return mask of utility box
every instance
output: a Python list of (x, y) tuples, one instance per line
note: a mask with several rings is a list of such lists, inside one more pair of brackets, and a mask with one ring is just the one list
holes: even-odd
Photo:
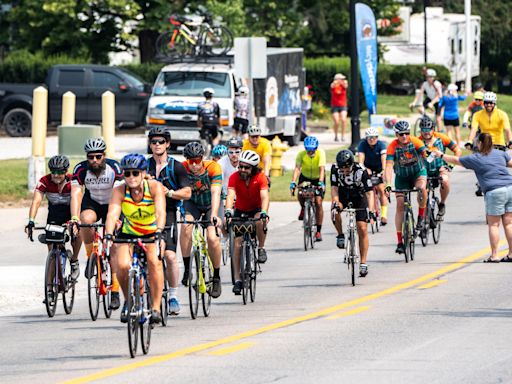
[(75, 156), (84, 156), (84, 145), (87, 139), (92, 138), (101, 137), (101, 126), (97, 125), (82, 125), (78, 124), (76, 125), (62, 125), (58, 126), (58, 152), (60, 155)]

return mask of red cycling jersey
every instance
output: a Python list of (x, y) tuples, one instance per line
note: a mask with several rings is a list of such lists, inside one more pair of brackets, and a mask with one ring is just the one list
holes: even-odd
[(245, 212), (254, 211), (261, 208), (262, 203), (261, 200), (260, 191), (269, 189), (267, 179), (263, 172), (259, 172), (251, 178), (248, 184), (240, 178), (240, 172), (235, 172), (230, 177), (228, 185), (228, 189), (234, 189), (236, 194), (235, 209)]
[(347, 105), (347, 90), (343, 85), (339, 84), (332, 87), (331, 88), (331, 106), (334, 107), (346, 107)]

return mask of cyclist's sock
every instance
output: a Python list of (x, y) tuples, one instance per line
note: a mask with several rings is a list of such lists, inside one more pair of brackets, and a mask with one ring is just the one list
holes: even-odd
[(317, 225), (317, 232), (320, 233), (321, 231), (322, 225)]
[(93, 249), (93, 243), (89, 243), (91, 244), (84, 244), (85, 246), (87, 260), (89, 258), (92, 253)]
[(183, 257), (183, 260), (185, 272), (189, 272), (190, 265), (189, 267), (190, 256), (186, 257)]
[(397, 235), (398, 243), (403, 243), (402, 233), (401, 231), (397, 231)]
[(172, 298), (177, 299), (177, 295), (178, 289), (177, 287), (174, 288), (172, 287), (169, 289), (170, 295), (171, 300)]
[(117, 278), (117, 273), (112, 273), (112, 292), (119, 292), (119, 282)]
[(387, 220), (387, 216), (388, 206), (381, 206), (381, 216), (382, 218), (386, 218)]
[(220, 268), (214, 268), (214, 278), (220, 278)]
[(420, 207), (418, 211), (418, 216), (423, 217), (425, 217), (425, 212), (426, 208), (422, 208)]

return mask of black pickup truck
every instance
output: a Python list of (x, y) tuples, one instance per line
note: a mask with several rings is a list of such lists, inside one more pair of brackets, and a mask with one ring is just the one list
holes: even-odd
[(110, 90), (115, 94), (116, 116), (116, 123), (118, 127), (132, 127), (144, 125), (148, 102), (151, 92), (151, 86), (140, 79), (135, 75), (122, 68), (99, 65), (56, 65), (49, 69), (45, 84), (18, 84), (0, 83), (0, 121), (9, 136), (31, 136), (32, 104), (33, 90), (41, 85), (48, 89), (48, 124), (58, 124), (61, 119), (63, 94), (69, 91), (73, 92), (76, 97), (75, 122), (80, 123), (101, 123), (101, 96), (105, 91)]

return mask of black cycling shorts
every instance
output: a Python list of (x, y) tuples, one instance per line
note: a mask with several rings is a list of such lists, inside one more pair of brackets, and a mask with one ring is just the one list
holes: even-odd
[(67, 223), (71, 218), (70, 209), (70, 205), (49, 205), (48, 208), (47, 224), (52, 224), (61, 225)]
[(206, 131), (209, 131), (210, 134), (212, 139), (215, 139), (219, 134), (219, 130), (217, 126), (215, 125), (210, 125), (204, 124), (201, 129), (200, 135), (202, 139), (205, 139), (206, 137)]
[(101, 220), (105, 224), (109, 205), (107, 204), (100, 204), (93, 200), (87, 195), (84, 195), (81, 205), (81, 212), (85, 211), (86, 210), (93, 210), (96, 214), (96, 221), (97, 221)]
[(176, 252), (177, 248), (178, 234), (177, 223), (176, 210), (172, 209), (172, 210), (166, 212), (166, 227), (172, 227), (172, 229), (166, 229), (163, 234), (163, 238), (166, 244), (165, 249), (167, 251), (171, 251)]
[[(249, 218), (255, 218), (256, 215), (261, 212), (261, 209), (258, 209), (250, 211), (242, 211), (235, 208), (233, 216), (236, 218), (246, 217)], [(244, 233), (241, 227), (244, 225), (240, 222), (238, 222), (233, 224), (233, 228), (235, 237), (241, 237)], [(252, 238), (256, 236), (256, 222), (251, 222), (244, 226), (244, 230), (250, 229)]]
[(352, 203), (352, 207), (357, 209), (364, 208), (356, 211), (356, 221), (361, 221), (368, 222), (368, 203), (366, 197), (367, 196), (350, 197), (346, 195), (340, 195), (339, 197), (340, 201), (343, 206), (343, 208), (347, 208), (350, 201)]
[(235, 117), (234, 119), (234, 123), (233, 128), (236, 132), (240, 132), (244, 134), (248, 133), (247, 132), (248, 125), (249, 121), (248, 120), (243, 118)]
[(214, 226), (211, 222), (211, 218), (212, 210), (211, 206), (199, 206), (195, 204), (189, 200), (185, 200), (183, 203), (183, 207), (186, 214), (193, 216), (194, 220), (199, 220), (203, 216), (202, 220), (207, 220), (210, 222), (205, 226)]

